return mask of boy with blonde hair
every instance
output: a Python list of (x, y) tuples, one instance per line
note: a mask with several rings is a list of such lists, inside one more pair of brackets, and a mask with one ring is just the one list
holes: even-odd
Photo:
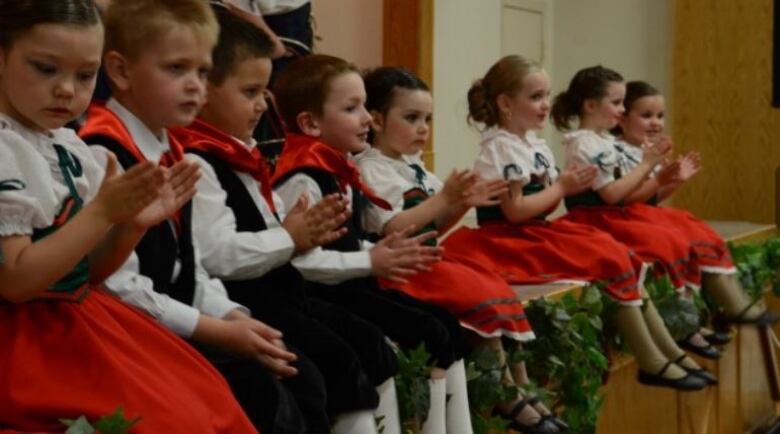
[[(308, 377), (298, 374), (297, 366), (310, 363), (285, 347), (280, 332), (251, 317), (248, 309), (230, 300), (220, 281), (211, 278), (201, 265), (197, 244), (192, 235), (191, 218), (192, 205), (190, 201), (171, 219), (149, 229), (121, 270), (106, 282), (107, 286), (125, 301), (148, 313), (174, 332), (194, 342), (225, 376), (239, 401), (255, 425), (265, 433), (303, 433), (305, 428), (297, 405), (276, 377), (293, 377), (292, 385), (319, 390), (322, 379), (315, 375)], [(88, 112), (88, 121), (79, 133), (86, 142), (113, 152), (124, 169), (147, 160), (166, 166), (183, 158), (183, 150), (179, 142), (167, 132), (168, 127), (191, 123), (206, 100), (206, 77), (212, 65), (211, 54), (219, 32), (218, 24), (207, 2), (202, 0), (135, 0), (113, 2), (105, 12), (106, 36), (104, 67), (111, 83), (113, 97), (104, 104), (94, 104)], [(316, 237), (317, 225), (301, 217), (292, 231), (303, 237)]]

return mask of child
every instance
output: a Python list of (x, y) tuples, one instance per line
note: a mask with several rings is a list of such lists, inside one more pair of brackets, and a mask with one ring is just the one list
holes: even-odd
[[(286, 348), (278, 331), (250, 317), (248, 309), (228, 299), (220, 281), (210, 278), (202, 267), (191, 227), (191, 201), (173, 218), (149, 229), (121, 270), (108, 280), (107, 286), (124, 300), (147, 312), (176, 333), (194, 341), (225, 377), (253, 423), (265, 432), (298, 433), (305, 429), (301, 412), (308, 415), (324, 414), (324, 405), (320, 400), (294, 401), (291, 396), (322, 395), (322, 380), (306, 358)], [(111, 82), (113, 97), (104, 105), (93, 105), (88, 112), (88, 121), (79, 133), (89, 143), (113, 151), (125, 170), (149, 160), (167, 165), (184, 158), (181, 146), (167, 131), (166, 127), (191, 123), (205, 99), (205, 76), (211, 65), (211, 51), (216, 41), (218, 26), (208, 3), (198, 0), (167, 2), (156, 0), (135, 0), (131, 2), (112, 2), (105, 14), (106, 29), (105, 70)], [(274, 376), (286, 378), (284, 388)]]
[[(260, 154), (252, 137), (252, 130), (265, 110), (265, 90), (271, 71), (271, 41), (261, 30), (222, 7), (214, 7), (221, 29), (218, 43), (213, 52), (214, 67), (209, 74), (208, 91), (209, 99), (195, 122), (188, 127), (172, 129), (172, 134), (184, 144), (190, 158), (201, 166), (204, 175), (199, 182), (197, 194), (193, 200), (193, 232), (201, 248), (205, 268), (211, 275), (222, 279), (231, 298), (250, 308), (254, 316), (282, 331), (287, 342), (296, 346), (317, 365), (326, 382), (328, 412), (335, 420), (334, 432), (364, 434), (376, 431), (372, 410), (377, 406), (378, 396), (373, 387), (392, 379), (397, 367), (395, 355), (382, 334), (370, 324), (333, 305), (306, 296), (301, 275), (289, 262), (292, 257), (313, 247), (313, 242), (300, 229), (303, 213), (294, 209), (285, 217), (283, 204), (272, 192), (266, 163)], [(334, 194), (323, 199), (338, 210), (325, 225), (329, 230), (339, 227), (347, 217), (345, 210), (346, 201)], [(331, 433), (326, 417), (323, 421), (309, 420), (309, 432)], [(328, 238), (314, 241), (318, 244), (332, 241), (337, 232)], [(295, 208), (305, 207), (305, 201), (299, 201)]]
[(519, 56), (507, 56), (493, 65), (484, 78), (475, 82), (469, 92), (470, 118), (490, 128), (485, 131), (475, 169), (484, 179), (507, 179), (510, 183), (510, 193), (501, 197), (501, 206), (478, 209), (479, 229), (460, 228), (444, 242), (445, 247), (450, 253), (482, 261), (507, 276), (511, 284), (572, 279), (605, 282), (605, 293), (620, 303), (616, 319), (619, 329), (636, 356), (641, 383), (695, 391), (707, 385), (704, 376), (709, 374), (697, 366), (677, 347), (651, 303), (646, 304), (644, 317), (640, 308), (644, 266), (627, 248), (605, 233), (586, 226), (562, 220), (547, 221), (545, 215), (556, 207), (563, 197), (588, 189), (596, 176), (596, 170), (590, 167), (570, 166), (561, 173), (556, 169), (552, 153), (544, 141), (534, 136), (533, 131), (543, 127), (549, 110), (549, 78), (539, 66)]
[[(634, 249), (642, 258), (655, 263), (660, 272), (668, 273), (676, 287), (682, 291), (685, 287), (698, 288), (702, 281), (701, 266), (709, 263), (692, 244), (688, 235), (684, 235), (673, 225), (663, 224), (665, 210), (642, 203), (656, 184), (669, 185), (679, 170), (678, 163), (670, 164), (658, 171), (656, 179), (645, 182), (671, 150), (671, 141), (660, 137), (658, 141), (647, 143), (639, 163), (630, 169), (620, 162), (626, 156), (618, 150), (609, 130), (617, 126), (624, 112), (623, 105), (625, 85), (620, 74), (600, 66), (583, 69), (575, 75), (567, 91), (557, 98), (552, 112), (558, 129), (565, 130), (574, 118), (579, 118), (580, 129), (564, 135), (564, 145), (568, 160), (599, 166), (599, 177), (592, 190), (567, 199), (568, 219), (592, 225), (609, 232), (617, 239)], [(764, 318), (762, 309), (751, 304), (735, 280), (727, 275), (721, 274), (715, 278), (708, 278), (706, 284), (716, 300), (727, 304), (726, 310), (740, 321), (754, 320), (759, 321)], [(716, 358), (721, 354), (696, 332), (684, 341), (685, 347), (705, 357)]]
[[(373, 145), (355, 158), (365, 183), (394, 206), (390, 212), (375, 206), (368, 206), (365, 215), (365, 227), (368, 232), (382, 235), (410, 225), (443, 233), (456, 224), (470, 207), (497, 205), (495, 197), (506, 192), (506, 181), (478, 182), (471, 171), (454, 172), (443, 184), (433, 174), (426, 171), (417, 157), (428, 137), (433, 102), (427, 85), (412, 73), (399, 68), (384, 67), (368, 72), (364, 77), (367, 93), (366, 107), (372, 114)], [(480, 338), (480, 344), (496, 349), (503, 355), (501, 336), (520, 342), (535, 338), (520, 303), (513, 291), (503, 279), (477, 263), (466, 265), (447, 259), (445, 250), (444, 260), (433, 264), (431, 271), (410, 276), (406, 284), (397, 286), (401, 290), (418, 299), (444, 307), (459, 318), (462, 326), (476, 333)], [(541, 416), (533, 408), (522, 413), (522, 407), (530, 404), (518, 398), (515, 402), (505, 403), (507, 410), (518, 406), (521, 420), (516, 424), (524, 429), (537, 424), (544, 425), (552, 422), (540, 422)], [(515, 384), (507, 369), (506, 381)], [(393, 287), (393, 282), (381, 282), (386, 286)]]
[[(385, 207), (389, 205), (363, 184), (357, 169), (348, 158), (350, 153), (364, 151), (369, 130), (370, 116), (364, 107), (365, 93), (362, 80), (355, 67), (343, 60), (331, 56), (315, 55), (296, 60), (282, 72), (273, 90), (288, 131), (286, 144), (277, 164), (274, 176), (275, 189), (287, 206), (291, 206), (301, 194), (306, 193), (313, 200), (332, 193), (344, 194), (349, 200), (353, 216), (346, 222), (347, 234), (338, 240), (292, 261), (310, 283), (310, 294), (341, 306), (376, 325), (390, 338), (407, 350), (423, 344), (437, 366), (433, 373), (434, 378), (446, 378), (452, 403), (466, 400), (465, 373), (461, 359), (465, 350), (459, 323), (444, 310), (419, 301), (395, 290), (380, 290), (376, 276), (399, 279), (436, 260), (439, 249), (432, 247), (423, 247), (418, 244), (434, 234), (405, 239), (405, 233), (393, 233), (374, 246), (363, 241), (360, 228), (361, 214), (367, 200)], [(440, 418), (430, 417), (424, 426), (425, 432), (444, 432), (445, 427), (436, 425)], [(399, 433), (399, 426), (386, 426), (385, 433)], [(460, 426), (458, 432), (469, 432), (470, 426)]]
[[(727, 316), (738, 322), (751, 323), (769, 323), (774, 316), (758, 306), (753, 307), (734, 277), (736, 270), (731, 260), (729, 249), (721, 237), (705, 223), (686, 211), (664, 207), (651, 214), (656, 223), (661, 223), (677, 230), (677, 236), (686, 241), (690, 246), (692, 256), (696, 258), (702, 273), (702, 282), (705, 288), (710, 291), (720, 305), (724, 307)], [(664, 99), (658, 90), (645, 82), (634, 81), (626, 84), (625, 112), (621, 119), (617, 133), (621, 135), (615, 145), (621, 173), (629, 173), (637, 167), (642, 160), (644, 143), (664, 140)], [(625, 203), (642, 203), (655, 204), (667, 198), (681, 185), (697, 173), (700, 167), (699, 153), (691, 152), (663, 168), (661, 172), (671, 172), (671, 177), (656, 176), (652, 172), (632, 194), (625, 199)], [(704, 336), (712, 343), (722, 343), (726, 337), (708, 333)], [(644, 218), (651, 217), (642, 212)]]
[(14, 430), (62, 432), (61, 418), (78, 418), (81, 414), (93, 421), (122, 407), (128, 417), (142, 419), (133, 429), (134, 433), (191, 432), (222, 433), (255, 432), (218, 373), (187, 344), (105, 292), (100, 282), (122, 263), (144, 233), (194, 194), (197, 166), (184, 162), (167, 170), (149, 162), (119, 175), (116, 160), (110, 155), (104, 172), (88, 148), (72, 131), (60, 127), (85, 111), (93, 90), (102, 50), (103, 27), (91, 0), (27, 1), (0, 0), (0, 282), (0, 342), (3, 347), (0, 363), (4, 383), (0, 391), (0, 426)]

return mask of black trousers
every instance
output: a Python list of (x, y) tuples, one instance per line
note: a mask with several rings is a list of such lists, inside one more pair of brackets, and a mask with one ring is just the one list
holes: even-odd
[(256, 318), (282, 331), (284, 340), (300, 349), (317, 367), (322, 374), (326, 385), (328, 414), (332, 417), (342, 413), (376, 408), (379, 399), (375, 387), (394, 375), (398, 371), (397, 359), (392, 349), (386, 342), (384, 335), (374, 326), (344, 309), (321, 300), (308, 299), (297, 305), (276, 300), (258, 303), (254, 306), (244, 304), (251, 309)]
[(307, 283), (307, 290), (309, 295), (342, 307), (376, 326), (392, 340), (405, 349), (415, 349), (422, 343), (431, 355), (433, 363), (438, 367), (446, 369), (455, 361), (463, 357), (468, 349), (463, 331), (457, 319), (445, 310), (437, 306), (420, 301), (399, 291), (380, 289), (376, 278), (368, 277), (347, 281), (338, 285), (330, 285)]
[(289, 379), (279, 380), (257, 361), (235, 357), (216, 348), (199, 345), (194, 346), (209, 360), (226, 379), (240, 405), (255, 426), (263, 433), (278, 434), (326, 434), (330, 432), (329, 422), (325, 409), (325, 388), (324, 381), (316, 367), (306, 356), (293, 347), (288, 348), (299, 356), (294, 365), (298, 370), (298, 375)]

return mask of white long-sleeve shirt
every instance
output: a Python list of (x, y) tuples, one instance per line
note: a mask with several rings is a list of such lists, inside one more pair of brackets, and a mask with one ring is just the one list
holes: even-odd
[[(212, 279), (202, 266), (197, 237), (192, 236), (195, 264), (195, 278), (196, 284), (193, 305), (188, 305), (156, 291), (152, 280), (140, 273), (138, 256), (134, 252), (117, 272), (106, 280), (105, 284), (108, 289), (117, 295), (124, 301), (142, 310), (179, 335), (185, 337), (190, 337), (194, 331), (201, 313), (212, 317), (221, 318), (237, 308), (249, 314), (248, 309), (230, 300), (224, 287), (218, 279)], [(167, 134), (163, 134), (161, 138), (156, 137), (138, 118), (112, 98), (105, 106), (119, 117), (127, 128), (139, 150), (149, 161), (159, 161), (161, 155), (169, 149)], [(180, 265), (178, 260), (170, 280), (173, 281), (179, 276)]]
[[(344, 252), (323, 249), (319, 247), (293, 259), (292, 263), (302, 274), (306, 280), (330, 285), (334, 285), (351, 279), (370, 276), (372, 267), (369, 251), (373, 244), (363, 240), (361, 250), (354, 252)], [(315, 180), (303, 173), (294, 175), (280, 185), (276, 187), (275, 191), (284, 203), (285, 207), (292, 207), (302, 194), (308, 194), (310, 204), (322, 200), (323, 194)], [(351, 209), (351, 190), (348, 186), (348, 190), (345, 195), (350, 201), (347, 208)]]

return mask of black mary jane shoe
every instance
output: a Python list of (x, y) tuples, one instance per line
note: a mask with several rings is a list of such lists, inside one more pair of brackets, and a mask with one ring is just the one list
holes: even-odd
[(663, 375), (666, 371), (674, 362), (669, 360), (657, 374), (651, 374), (639, 369), (638, 377), (638, 381), (642, 384), (649, 386), (666, 387), (683, 391), (696, 391), (705, 388), (708, 384), (703, 378), (689, 373), (684, 377), (677, 379), (664, 378)]
[(747, 312), (752, 308), (754, 303), (752, 303), (735, 317), (725, 317), (725, 321), (732, 324), (747, 325), (753, 325), (761, 327), (766, 326), (771, 326), (780, 321), (780, 313), (772, 311), (766, 310), (756, 317), (754, 318), (750, 318), (746, 317)]
[(561, 430), (551, 421), (545, 417), (541, 417), (538, 422), (532, 425), (525, 425), (516, 420), (517, 416), (522, 412), (525, 407), (531, 405), (527, 399), (524, 399), (516, 404), (508, 414), (503, 413), (499, 411), (495, 411), (494, 414), (498, 415), (505, 419), (509, 420), (508, 428), (523, 434), (560, 434)]
[(691, 375), (698, 377), (704, 380), (707, 384), (711, 386), (718, 385), (718, 379), (710, 372), (703, 368), (693, 369), (695, 368), (687, 368), (679, 363), (687, 356), (683, 354), (683, 355), (673, 362), (676, 363), (688, 373)]
[(709, 343), (707, 346), (697, 346), (690, 342), (691, 335), (684, 340), (679, 342), (680, 346), (684, 349), (707, 359), (716, 360), (720, 358), (721, 354), (719, 350)]
[(725, 332), (715, 331), (710, 334), (702, 334), (705, 340), (706, 340), (712, 345), (722, 346), (728, 344), (732, 339), (730, 334)]
[[(546, 415), (543, 415), (537, 410), (543, 418), (553, 423), (559, 430), (562, 433), (568, 432), (570, 430), (570, 426), (556, 415), (552, 411), (548, 409), (550, 413)], [(530, 397), (525, 400), (527, 403), (535, 408), (539, 401), (538, 397)]]

